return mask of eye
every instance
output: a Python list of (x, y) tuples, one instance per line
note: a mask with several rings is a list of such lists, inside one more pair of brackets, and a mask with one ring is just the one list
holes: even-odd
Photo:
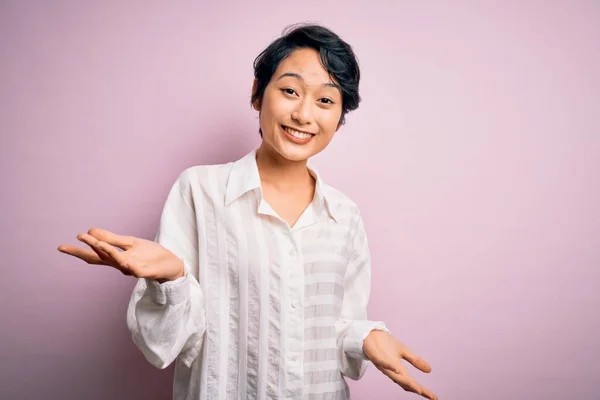
[(289, 88), (280, 89), (283, 91), (283, 92), (289, 95), (297, 95), (296, 91), (293, 89)]
[(334, 104), (334, 103), (331, 99), (327, 98), (324, 98), (320, 99), (321, 102), (325, 104)]

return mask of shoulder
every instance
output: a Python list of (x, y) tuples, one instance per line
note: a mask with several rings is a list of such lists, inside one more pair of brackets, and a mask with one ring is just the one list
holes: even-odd
[(335, 217), (337, 219), (352, 225), (356, 225), (361, 218), (361, 213), (359, 205), (351, 198), (346, 194), (339, 190), (327, 184), (323, 183), (323, 188), (328, 206)]
[(220, 186), (224, 186), (232, 166), (233, 162), (210, 165), (197, 165), (186, 168), (177, 177), (175, 184), (183, 189), (206, 188), (210, 187), (217, 188)]

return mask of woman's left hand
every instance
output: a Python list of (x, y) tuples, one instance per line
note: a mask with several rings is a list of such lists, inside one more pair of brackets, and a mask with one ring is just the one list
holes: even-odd
[(365, 339), (363, 343), (363, 352), (375, 366), (379, 370), (399, 385), (406, 391), (414, 392), (430, 400), (437, 400), (437, 396), (427, 389), (416, 382), (408, 373), (407, 369), (401, 361), (403, 359), (407, 361), (416, 368), (427, 374), (432, 370), (428, 363), (413, 353), (404, 345), (397, 340), (389, 333), (385, 331), (373, 330)]

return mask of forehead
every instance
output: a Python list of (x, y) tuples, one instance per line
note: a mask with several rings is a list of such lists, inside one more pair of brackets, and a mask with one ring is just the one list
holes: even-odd
[(278, 79), (283, 73), (295, 73), (301, 75), (307, 84), (312, 85), (321, 85), (324, 83), (333, 83), (332, 78), (321, 62), (320, 55), (317, 51), (311, 48), (301, 48), (291, 52), (289, 56), (280, 63), (273, 77), (274, 79)]

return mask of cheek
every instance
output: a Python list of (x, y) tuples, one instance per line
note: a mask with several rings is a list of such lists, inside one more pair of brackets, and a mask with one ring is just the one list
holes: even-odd
[(266, 90), (265, 93), (263, 106), (262, 111), (266, 114), (269, 119), (277, 119), (285, 115), (290, 113), (293, 106), (292, 102), (286, 100), (282, 98), (280, 94), (275, 90)]
[(338, 126), (341, 116), (341, 112), (334, 112), (327, 110), (329, 111), (324, 111), (322, 117), (321, 115), (320, 122), (321, 130), (325, 132), (329, 135), (334, 134)]

